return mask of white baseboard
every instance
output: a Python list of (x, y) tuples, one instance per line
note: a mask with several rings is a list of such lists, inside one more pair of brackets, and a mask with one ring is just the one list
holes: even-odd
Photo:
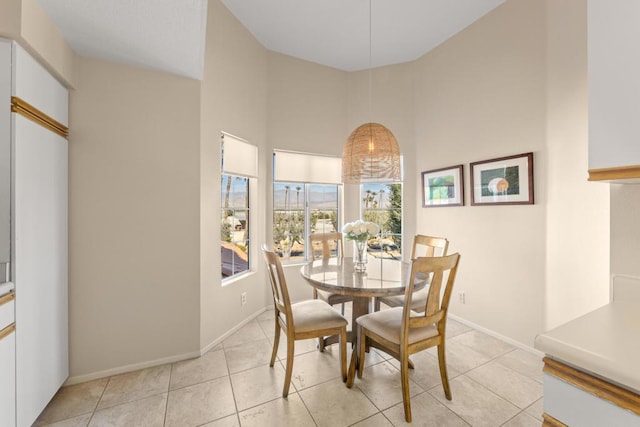
[(535, 355), (541, 358), (544, 356), (544, 353), (539, 351), (532, 347), (526, 345), (520, 342), (506, 336), (500, 334), (492, 330), (485, 328), (465, 319), (450, 313), (449, 312), (448, 317), (461, 323), (471, 328), (479, 331), (499, 339), (508, 343), (523, 350)]
[(72, 385), (103, 378), (148, 368), (181, 361), (199, 357), (218, 345), (231, 335), (253, 320), (268, 308), (263, 308), (252, 315), (228, 331), (220, 337), (204, 347), (201, 350), (147, 361), (126, 365), (82, 375), (74, 376), (68, 378), (62, 386)]
[(200, 355), (203, 355), (223, 342), (227, 338), (232, 335), (239, 330), (244, 326), (253, 320), (269, 308), (266, 307), (259, 310), (231, 329), (218, 338), (201, 349)]
[[(203, 355), (220, 344), (227, 338), (232, 335), (271, 307), (266, 307), (259, 310), (225, 333), (221, 336), (198, 351), (191, 352), (167, 357), (113, 368), (82, 375), (69, 377), (63, 385), (66, 386), (85, 382), (111, 376), (148, 368), (195, 358)], [(528, 352), (540, 357), (544, 356), (544, 353), (510, 338), (476, 324), (453, 314), (448, 314), (449, 317), (471, 328), (482, 332), (506, 342)]]
[(68, 378), (62, 386), (66, 386), (85, 382), (120, 374), (148, 368), (198, 357), (201, 355), (199, 350), (183, 354), (171, 356), (163, 358), (126, 365), (105, 370), (82, 375), (74, 376)]

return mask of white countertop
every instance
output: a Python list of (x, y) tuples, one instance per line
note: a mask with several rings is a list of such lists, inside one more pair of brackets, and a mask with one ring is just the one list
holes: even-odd
[(565, 362), (579, 369), (588, 372), (640, 394), (640, 302), (614, 302), (549, 331), (538, 335), (535, 340), (535, 348), (545, 353), (554, 359)]

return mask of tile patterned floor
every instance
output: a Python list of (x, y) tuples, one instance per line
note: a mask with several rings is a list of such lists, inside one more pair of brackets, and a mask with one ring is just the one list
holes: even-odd
[[(268, 366), (273, 338), (273, 310), (268, 310), (200, 358), (164, 365), (62, 388), (39, 417), (35, 426), (75, 427), (84, 426), (207, 426), (211, 427), (254, 426), (396, 426), (405, 424), (403, 411), (398, 363), (386, 354), (372, 350), (367, 356), (364, 377), (348, 390), (340, 379), (337, 347), (333, 345), (320, 354), (314, 340), (296, 341), (294, 369), (289, 398), (281, 398), (286, 352), (285, 339), (281, 339), (277, 362), (273, 369)], [(416, 368), (410, 373), (413, 421), (414, 426), (540, 426), (542, 419), (542, 360), (536, 356), (449, 319), (447, 356), (453, 400), (447, 402), (441, 387), (435, 351), (430, 350), (411, 356)]]

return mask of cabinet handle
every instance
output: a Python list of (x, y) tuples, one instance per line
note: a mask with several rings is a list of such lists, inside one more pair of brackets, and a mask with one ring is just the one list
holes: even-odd
[(16, 292), (12, 291), (11, 292), (7, 294), (0, 297), (0, 306), (1, 306), (15, 299), (15, 293)]
[(11, 111), (19, 114), (57, 134), (66, 139), (69, 132), (67, 127), (18, 97), (12, 96), (11, 99)]
[(0, 331), (0, 341), (15, 331), (16, 327), (15, 328), (15, 323), (12, 323), (12, 324), (1, 330)]

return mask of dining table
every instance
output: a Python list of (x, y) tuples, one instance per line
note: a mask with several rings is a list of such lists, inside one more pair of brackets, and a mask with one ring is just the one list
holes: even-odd
[[(365, 272), (356, 271), (353, 257), (320, 259), (312, 261), (301, 267), (300, 272), (302, 277), (312, 286), (318, 289), (336, 294), (352, 296), (353, 300), (352, 308), (351, 329), (348, 333), (348, 340), (354, 344), (356, 339), (354, 330), (357, 318), (368, 313), (372, 305), (372, 298), (385, 296), (404, 295), (410, 277), (411, 263), (395, 259), (380, 258), (369, 256)], [(428, 284), (428, 278), (417, 276), (414, 285), (414, 291), (422, 289)], [(326, 346), (338, 342), (338, 336), (324, 337)]]

